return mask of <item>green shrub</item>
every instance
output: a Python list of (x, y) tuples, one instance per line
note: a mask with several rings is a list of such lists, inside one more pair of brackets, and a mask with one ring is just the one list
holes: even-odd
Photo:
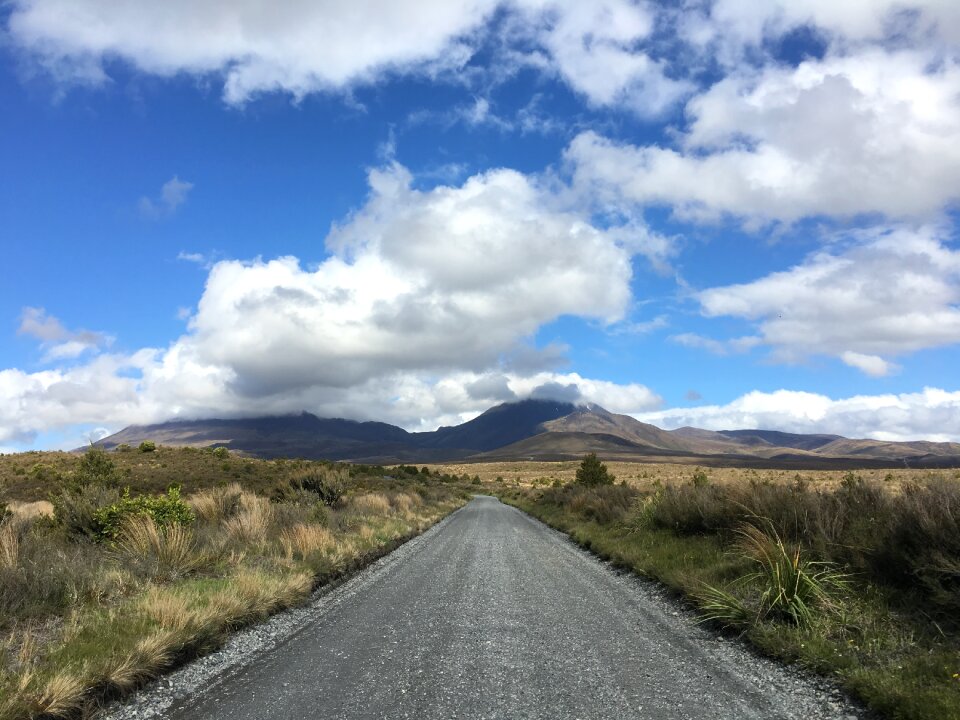
[(131, 496), (129, 488), (125, 489), (119, 500), (96, 511), (94, 515), (97, 526), (97, 534), (102, 539), (115, 539), (121, 531), (125, 520), (134, 515), (147, 515), (161, 528), (176, 524), (188, 524), (193, 522), (194, 516), (192, 509), (180, 496), (180, 487), (171, 486), (165, 495), (153, 496), (149, 495)]
[(112, 505), (120, 499), (120, 492), (115, 488), (96, 483), (66, 488), (58, 494), (50, 496), (50, 500), (54, 507), (54, 517), (70, 536), (97, 539), (100, 535), (100, 523), (96, 515), (103, 507)]
[(152, 441), (142, 441), (138, 447), (138, 450), (142, 453), (154, 452), (156, 449), (156, 444)]
[(701, 487), (709, 485), (709, 478), (704, 470), (698, 467), (694, 472), (692, 476), (692, 481), (693, 485), (697, 487)]
[(128, 452), (132, 449), (130, 445), (126, 443), (121, 443), (114, 447), (114, 452)]
[(212, 451), (214, 456), (219, 459), (225, 459), (229, 457), (229, 450), (225, 447), (221, 446), (216, 448)]
[(321, 467), (304, 470), (294, 475), (289, 482), (289, 489), (284, 489), (275, 494), (274, 498), (283, 500), (289, 491), (305, 491), (314, 495), (316, 500), (329, 507), (336, 505), (342, 499), (346, 487), (347, 475), (345, 471), (325, 468)]
[(81, 458), (76, 471), (69, 482), (73, 488), (95, 484), (110, 486), (117, 486), (121, 480), (121, 474), (107, 452), (98, 447), (91, 446)]
[(580, 484), (588, 486), (609, 485), (613, 484), (615, 477), (609, 473), (607, 468), (597, 457), (596, 453), (590, 453), (584, 457), (582, 462), (576, 473), (576, 482)]

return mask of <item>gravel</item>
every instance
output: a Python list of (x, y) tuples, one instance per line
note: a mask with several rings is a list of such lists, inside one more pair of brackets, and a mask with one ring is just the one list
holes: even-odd
[(299, 718), (645, 718), (665, 720), (720, 718), (752, 719), (845, 720), (871, 717), (827, 681), (755, 655), (743, 642), (725, 639), (696, 624), (695, 617), (654, 583), (613, 569), (547, 526), (491, 497), (478, 498), (332, 591), (318, 593), (309, 605), (284, 613), (235, 636), (219, 651), (188, 665), (107, 712), (110, 720), (163, 717), (177, 720)]

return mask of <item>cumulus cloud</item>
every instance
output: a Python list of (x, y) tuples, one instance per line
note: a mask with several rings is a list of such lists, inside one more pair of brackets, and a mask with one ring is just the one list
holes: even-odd
[(547, 2), (525, 0), (518, 3), (521, 9), (521, 26), (513, 28), (517, 35), (531, 41), (537, 50), (527, 61), (558, 73), (574, 90), (584, 96), (591, 105), (625, 107), (642, 116), (658, 116), (694, 90), (695, 85), (687, 79), (671, 77), (667, 62), (650, 55), (650, 40), (656, 24), (656, 9), (650, 5), (622, 0), (597, 0), (593, 2), (570, 0)]
[[(263, 92), (282, 91), (299, 98), (315, 92), (339, 91), (392, 74), (410, 73), (433, 76), (464, 67), (491, 28), (485, 24), (499, 8), (509, 19), (501, 41), (506, 47), (497, 62), (508, 75), (520, 66), (536, 66), (559, 76), (596, 106), (624, 105), (643, 115), (657, 115), (693, 89), (691, 82), (669, 77), (665, 63), (639, 47), (649, 38), (656, 20), (653, 8), (624, 0), (573, 2), (569, 0), (429, 0), (407, 5), (371, 0), (354, 3), (232, 3), (221, 0), (125, 3), (121, 8), (102, 0), (15, 0), (8, 22), (11, 39), (59, 80), (97, 85), (110, 81), (103, 63), (119, 57), (142, 71), (166, 77), (181, 73), (223, 76), (225, 101), (238, 105)], [(477, 123), (495, 121), (483, 99), (474, 108)]]
[[(16, 433), (68, 423), (145, 422), (172, 416), (242, 415), (312, 410), (325, 414), (384, 419), (419, 429), (476, 413), (496, 401), (527, 396), (544, 383), (576, 385), (585, 398), (650, 408), (655, 395), (641, 385), (620, 386), (546, 372), (543, 365), (555, 365), (564, 350), (558, 346), (534, 347), (530, 339), (541, 326), (567, 314), (607, 324), (620, 321), (630, 304), (631, 254), (614, 231), (597, 228), (581, 215), (560, 205), (556, 196), (532, 178), (510, 170), (493, 170), (470, 178), (461, 185), (417, 190), (407, 169), (394, 163), (370, 172), (370, 194), (364, 205), (331, 230), (326, 242), (331, 255), (316, 267), (304, 268), (296, 258), (219, 261), (210, 269), (202, 297), (189, 315), (188, 331), (165, 349), (146, 349), (132, 356), (103, 355), (85, 366), (30, 374), (8, 369), (0, 403), (17, 417), (0, 417), (0, 427)], [(24, 315), (24, 330), (46, 342), (62, 344), (79, 337), (39, 310)]]
[(738, 63), (749, 53), (766, 52), (765, 41), (787, 35), (799, 29), (812, 28), (828, 45), (841, 46), (852, 43), (912, 42), (929, 44), (954, 43), (960, 40), (960, 8), (948, 0), (860, 0), (836, 3), (819, 0), (768, 0), (764, 2), (743, 2), (739, 0), (717, 0), (686, 7), (678, 24), (678, 31), (693, 48), (699, 47), (727, 64)]
[(853, 55), (806, 62), (794, 68), (777, 65), (735, 72), (690, 101), (686, 108), (690, 123), (677, 148), (621, 144), (588, 131), (574, 139), (564, 154), (580, 192), (615, 203), (670, 206), (680, 216), (696, 220), (710, 220), (728, 215), (759, 223), (792, 221), (811, 216), (850, 218), (873, 212), (896, 218), (930, 217), (958, 198), (960, 183), (960, 64), (952, 57), (939, 60), (922, 51), (889, 52), (875, 49)]
[(370, 0), (349, 3), (259, 2), (238, 3), (220, 0), (115, 3), (102, 0), (20, 0), (14, 3), (8, 22), (11, 38), (61, 78), (103, 83), (107, 77), (102, 68), (105, 58), (121, 58), (143, 71), (167, 77), (185, 72), (197, 75), (223, 75), (225, 101), (240, 104), (259, 93), (280, 90), (300, 97), (313, 92), (343, 88), (353, 82), (370, 80), (380, 73), (445, 64), (456, 68), (471, 56), (468, 46), (458, 39), (476, 27), (497, 5), (489, 0), (429, 0), (408, 5)]
[[(960, 252), (949, 247), (940, 228), (930, 225), (916, 230), (905, 228), (860, 235), (852, 245), (817, 251), (797, 266), (747, 283), (707, 289), (695, 295), (707, 317), (728, 316), (740, 317), (756, 323), (760, 342), (771, 347), (777, 360), (796, 361), (814, 354), (831, 355), (871, 376), (884, 376), (897, 368), (884, 358), (960, 342)], [(717, 341), (691, 341), (686, 344), (710, 347)]]
[[(173, 214), (186, 200), (189, 193), (193, 187), (193, 183), (180, 180), (178, 176), (175, 176), (162, 185), (158, 198), (141, 197), (138, 203), (138, 208), (143, 216), (152, 219), (159, 219)], [(181, 253), (178, 259), (194, 260), (195, 255)]]
[(634, 414), (637, 419), (671, 429), (690, 425), (711, 430), (752, 429), (768, 429), (800, 433), (823, 433), (890, 441), (903, 441), (921, 439), (960, 442), (960, 393), (925, 387), (921, 393), (866, 395), (837, 399), (814, 393), (784, 390), (767, 393), (757, 391), (748, 393), (727, 404), (674, 409)]

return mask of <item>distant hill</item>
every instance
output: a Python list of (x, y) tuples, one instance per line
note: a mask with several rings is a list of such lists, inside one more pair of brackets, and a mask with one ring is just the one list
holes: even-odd
[(862, 467), (960, 467), (960, 443), (857, 441), (834, 435), (790, 433), (758, 429), (711, 431), (688, 427), (667, 431), (625, 415), (613, 414), (599, 406), (532, 399), (495, 406), (467, 423), (414, 434), (388, 423), (319, 418), (309, 413), (274, 417), (185, 420), (142, 426), (131, 426), (96, 443), (108, 449), (124, 443), (134, 446), (145, 440), (173, 446), (222, 446), (264, 457), (295, 457), (377, 463), (503, 460), (556, 460), (576, 458), (593, 451), (609, 459), (684, 462), (695, 462), (706, 465), (734, 465), (807, 469)]

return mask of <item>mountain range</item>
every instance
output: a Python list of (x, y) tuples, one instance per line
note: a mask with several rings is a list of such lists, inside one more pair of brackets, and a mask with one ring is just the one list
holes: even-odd
[(456, 426), (445, 426), (431, 432), (410, 432), (390, 424), (318, 417), (306, 412), (294, 415), (233, 419), (178, 420), (159, 424), (128, 427), (96, 443), (108, 450), (122, 444), (136, 445), (147, 439), (163, 445), (204, 447), (221, 446), (262, 457), (296, 457), (386, 464), (402, 462), (570, 460), (592, 451), (608, 460), (659, 462), (686, 462), (709, 465), (811, 469), (866, 467), (960, 467), (960, 444), (922, 441), (890, 442), (822, 434), (800, 434), (754, 429), (715, 431), (686, 427), (668, 431), (592, 404), (580, 405), (554, 401), (532, 399), (497, 405), (472, 420)]

